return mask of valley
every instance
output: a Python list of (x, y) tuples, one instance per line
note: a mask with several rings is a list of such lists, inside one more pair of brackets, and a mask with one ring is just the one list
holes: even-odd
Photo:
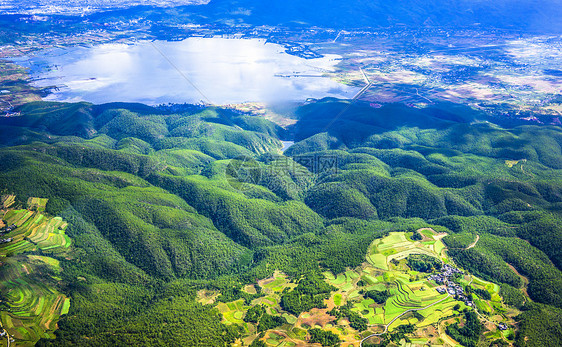
[[(21, 225), (5, 236), (13, 239), (1, 245), (7, 264), (27, 256), (10, 274), (32, 273), (45, 256), (53, 259), (45, 269), (56, 273), (29, 285), (56, 289), (42, 305), (27, 295), (23, 306), (35, 311), (52, 307), (37, 317), (44, 330), (3, 318), (3, 327), (29, 327), (16, 338), (54, 346), (65, 341), (96, 343), (134, 344), (145, 339), (183, 345), (300, 345), (318, 342), (328, 345), (365, 346), (375, 343), (397, 344), (408, 340), (418, 344), (491, 343), (521, 345), (522, 341), (556, 340), (557, 336), (545, 333), (542, 324), (556, 324), (562, 295), (559, 249), (560, 236), (558, 204), (560, 200), (560, 130), (554, 126), (493, 124), (492, 117), (461, 105), (438, 104), (421, 110), (394, 103), (373, 107), (367, 102), (326, 98), (299, 107), (292, 115), (293, 125), (278, 126), (251, 108), (244, 110), (198, 105), (181, 105), (165, 108), (136, 104), (105, 104), (38, 102), (17, 107), (22, 116), (1, 118), (0, 184), (21, 199), (17, 208), (5, 209), (6, 227)], [(25, 285), (11, 286), (11, 276), (5, 282), (13, 294), (28, 292)], [(283, 148), (288, 135), (295, 140), (291, 147)], [(6, 202), (14, 204), (15, 198), (7, 195)], [(550, 316), (549, 322), (535, 317)]]
[[(103, 343), (110, 337), (115, 344), (138, 343), (146, 338), (186, 345), (300, 345), (318, 342), (325, 345), (367, 346), (374, 343), (461, 344), (486, 343), (519, 344), (523, 341), (555, 340), (539, 324), (555, 324), (562, 300), (559, 250), (559, 240), (560, 130), (554, 126), (493, 124), (492, 117), (461, 105), (438, 104), (420, 110), (396, 103), (373, 107), (367, 102), (326, 98), (298, 107), (293, 114), (294, 124), (283, 127), (252, 111), (190, 104), (164, 108), (135, 104), (106, 104), (35, 102), (16, 108), (23, 115), (0, 119), (3, 147), (0, 157), (2, 188), (20, 195), (29, 209), (14, 208), (5, 213), (6, 226), (17, 225), (1, 248), (6, 250), (6, 264), (26, 255), (25, 268), (17, 264), (15, 275), (38, 267), (36, 256), (53, 258), (48, 288), (58, 288), (41, 307), (29, 296), (23, 307), (48, 309), (43, 330), (4, 318), (3, 327), (28, 326), (17, 338), (53, 346), (63, 341)], [(24, 285), (16, 285), (11, 292), (27, 292)], [(547, 322), (534, 318), (539, 314), (553, 317)], [(295, 143), (283, 148), (289, 133)], [(53, 336), (54, 323), (61, 316)]]
[(492, 2), (465, 0), (344, 1), (322, 0), (122, 2), (72, 0), (68, 3), (11, 1), (0, 4), (0, 346), (79, 346), (422, 347), (535, 347), (562, 346), (562, 65), (561, 6), (554, 0), (499, 0)]

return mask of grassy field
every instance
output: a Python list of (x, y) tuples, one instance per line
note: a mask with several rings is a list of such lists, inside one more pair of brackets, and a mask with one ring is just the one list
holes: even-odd
[[(41, 338), (53, 338), (60, 316), (68, 313), (70, 308), (70, 299), (56, 289), (61, 269), (59, 261), (51, 257), (28, 254), (37, 251), (60, 254), (68, 251), (71, 241), (65, 233), (67, 223), (58, 217), (51, 217), (42, 213), (48, 199), (31, 198), (27, 201), (30, 209), (7, 210), (2, 217), (6, 225), (17, 225), (16, 229), (1, 236), (5, 239), (12, 238), (12, 242), (7, 242), (0, 245), (0, 256), (3, 264), (0, 276), (0, 291), (5, 299), (0, 310), (0, 320), (7, 331), (15, 339), (18, 346), (32, 346)], [(3, 198), (3, 206), (13, 205), (14, 197)]]

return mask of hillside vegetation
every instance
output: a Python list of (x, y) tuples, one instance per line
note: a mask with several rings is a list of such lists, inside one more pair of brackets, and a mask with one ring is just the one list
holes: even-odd
[[(220, 302), (256, 299), (241, 288), (280, 270), (293, 279), (317, 279), (321, 270), (338, 274), (363, 263), (371, 242), (393, 231), (411, 232), (427, 226), (450, 234), (443, 239), (453, 260), (486, 280), (502, 284), (516, 298), (512, 290), (521, 290), (527, 277), (529, 299), (522, 307), (519, 345), (540, 346), (545, 334), (532, 318), (543, 313), (554, 317), (562, 306), (562, 130), (552, 126), (511, 126), (507, 121), (491, 119), (467, 107), (440, 103), (421, 110), (393, 104), (376, 109), (366, 104), (326, 98), (303, 106), (297, 111), (298, 123), (286, 130), (264, 119), (215, 107), (185, 106), (173, 112), (137, 104), (31, 103), (20, 107), (21, 117), (0, 118), (0, 189), (15, 195), (22, 202), (33, 196), (48, 199), (45, 209), (49, 215), (62, 217), (68, 223), (66, 234), (71, 238), (75, 257), (54, 256), (61, 265), (61, 291), (73, 300), (69, 313), (59, 323), (55, 340), (42, 340), (41, 344), (68, 345), (142, 344), (220, 346), (230, 345), (240, 334), (235, 325), (221, 324), (220, 312), (195, 300), (197, 290), (218, 291)], [(322, 301), (324, 291), (307, 294), (298, 287), (284, 296), (287, 307), (296, 313), (307, 307), (306, 294), (310, 302)], [(296, 143), (283, 154), (281, 140), (294, 138)], [(264, 321), (265, 327), (283, 322)], [(561, 341), (554, 332), (551, 341)]]

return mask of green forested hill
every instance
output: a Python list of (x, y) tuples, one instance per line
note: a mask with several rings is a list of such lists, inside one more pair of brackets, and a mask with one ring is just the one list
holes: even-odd
[[(465, 268), (487, 279), (519, 288), (525, 284), (509, 265), (528, 278), (528, 295), (536, 303), (524, 305), (520, 343), (539, 347), (544, 339), (542, 324), (561, 324), (555, 320), (538, 325), (532, 318), (544, 311), (554, 318), (562, 305), (562, 212), (562, 131), (560, 127), (496, 125), (480, 113), (459, 105), (445, 104), (422, 109), (390, 104), (378, 109), (359, 103), (349, 106), (348, 101), (325, 99), (302, 106), (298, 111), (299, 122), (291, 129), (284, 129), (264, 119), (214, 107), (186, 106), (175, 113), (138, 104), (34, 103), (21, 106), (22, 117), (0, 118), (0, 189), (17, 195), (23, 201), (32, 196), (48, 198), (47, 212), (69, 221), (67, 232), (74, 242), (74, 257), (60, 257), (65, 294), (73, 299), (69, 314), (60, 321), (57, 340), (39, 343), (58, 345), (105, 345), (109, 344), (221, 346), (230, 344), (237, 336), (236, 326), (221, 325), (218, 311), (194, 301), (198, 289), (219, 289), (227, 302), (247, 296), (241, 286), (280, 270), (293, 278), (325, 268), (337, 274), (364, 261), (370, 241), (391, 231), (405, 231), (430, 225), (439, 226), (451, 234), (443, 240), (449, 245), (452, 258)], [(294, 135), (296, 143), (283, 156), (281, 140)], [(480, 238), (475, 247), (464, 249), (476, 233)]]

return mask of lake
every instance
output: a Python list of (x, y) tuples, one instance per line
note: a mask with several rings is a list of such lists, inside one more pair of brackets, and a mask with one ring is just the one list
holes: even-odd
[(315, 59), (307, 59), (287, 54), (283, 46), (270, 43), (263, 39), (229, 39), (216, 38), (189, 38), (182, 41), (143, 41), (133, 44), (105, 44), (88, 47), (61, 48), (18, 59), (17, 63), (29, 67), (35, 85), (39, 87), (57, 86), (58, 90), (49, 95), (46, 100), (73, 102), (86, 101), (99, 104), (109, 102), (138, 102), (152, 105), (171, 103), (193, 103), (204, 102), (218, 105), (255, 101), (266, 102), (303, 101), (309, 98), (333, 97), (350, 98), (360, 89), (341, 84), (325, 76), (326, 72), (332, 71), (339, 60), (337, 55), (329, 55)]

